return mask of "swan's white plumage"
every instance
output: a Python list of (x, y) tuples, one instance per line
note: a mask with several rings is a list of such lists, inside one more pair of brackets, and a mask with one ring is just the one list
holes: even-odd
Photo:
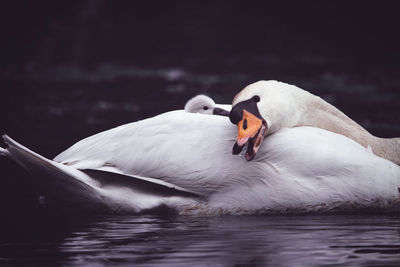
[[(308, 127), (283, 128), (267, 137), (262, 144), (255, 159), (249, 162), (243, 157), (232, 155), (231, 151), (236, 135), (236, 126), (232, 125), (227, 117), (188, 113), (181, 110), (169, 112), (144, 120), (120, 126), (83, 139), (53, 159), (55, 166), (62, 166), (70, 175), (70, 179), (78, 179), (82, 174), (79, 170), (93, 169), (128, 175), (150, 177), (204, 195), (204, 199), (171, 196), (163, 197), (146, 194), (131, 188), (109, 186), (96, 188), (95, 181), (88, 180), (94, 190), (104, 198), (107, 206), (113, 210), (130, 208), (136, 212), (163, 204), (176, 209), (183, 214), (217, 214), (224, 213), (237, 214), (262, 212), (325, 211), (340, 208), (353, 210), (368, 207), (387, 207), (399, 200), (398, 188), (400, 184), (400, 166), (377, 156), (347, 137), (318, 128)], [(18, 156), (13, 154), (13, 144), (8, 141), (7, 153), (18, 161)]]
[(400, 168), (391, 162), (376, 156), (360, 145), (349, 138), (321, 129), (310, 127), (284, 128), (265, 139), (255, 159), (249, 163), (242, 157), (231, 155), (231, 150), (236, 130), (226, 117), (192, 114), (181, 111), (173, 111), (149, 119), (118, 127), (83, 140), (59, 155), (54, 159), (76, 168), (100, 168), (104, 166), (112, 166), (123, 173), (153, 177), (205, 195), (209, 198), (206, 207), (202, 204), (202, 212), (219, 211), (230, 212), (266, 210), (278, 210), (324, 207), (346, 203), (364, 207), (380, 201), (394, 200), (398, 198), (397, 189), (400, 185)]

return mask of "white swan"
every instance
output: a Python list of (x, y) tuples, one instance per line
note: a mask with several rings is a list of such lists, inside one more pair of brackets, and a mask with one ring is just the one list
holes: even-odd
[(380, 138), (372, 135), (362, 127), (336, 108), (318, 97), (295, 86), (276, 81), (260, 81), (249, 85), (236, 95), (232, 104), (232, 110), (230, 114), (230, 118), (233, 123), (238, 125), (238, 138), (233, 150), (234, 154), (240, 152), (244, 145), (249, 142), (248, 150), (245, 156), (250, 160), (254, 157), (261, 142), (266, 134), (271, 134), (285, 127), (311, 126), (320, 128), (346, 136), (352, 139), (367, 148), (371, 147), (374, 153), (395, 163), (400, 165), (400, 138)]
[(41, 173), (40, 178), (53, 183), (57, 193), (74, 196), (78, 203), (96, 203), (95, 207), (101, 206), (114, 211), (127, 210), (140, 211), (162, 205), (172, 207), (182, 214), (214, 214), (225, 213), (236, 214), (266, 212), (285, 212), (326, 211), (338, 209), (350, 210), (374, 207), (388, 207), (398, 200), (398, 188), (400, 184), (400, 167), (389, 161), (377, 156), (347, 137), (321, 129), (310, 127), (284, 128), (271, 135), (262, 143), (256, 158), (249, 162), (242, 157), (232, 155), (230, 148), (235, 139), (235, 128), (226, 117), (189, 113), (182, 110), (169, 112), (141, 121), (120, 126), (83, 139), (50, 161), (14, 142), (11, 138), (3, 136), (8, 147), (0, 152), (11, 157), (27, 169)]

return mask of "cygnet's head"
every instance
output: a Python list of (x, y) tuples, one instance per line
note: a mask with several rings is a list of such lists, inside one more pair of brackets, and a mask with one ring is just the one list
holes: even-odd
[(189, 100), (185, 105), (184, 110), (187, 112), (194, 113), (198, 113), (212, 115), (216, 115), (229, 116), (229, 112), (221, 108), (217, 107), (216, 106), (215, 102), (209, 97), (204, 95), (197, 95)]

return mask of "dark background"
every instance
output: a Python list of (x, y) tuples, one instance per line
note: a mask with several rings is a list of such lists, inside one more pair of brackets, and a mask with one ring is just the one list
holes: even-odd
[[(188, 98), (200, 93), (208, 94), (220, 103), (230, 103), (234, 95), (246, 85), (261, 79), (275, 79), (294, 84), (318, 95), (339, 108), (374, 134), (385, 137), (400, 136), (400, 44), (398, 7), (396, 1), (152, 1), (85, 1), (10, 1), (1, 3), (0, 82), (1, 95), (0, 130), (38, 153), (51, 158), (82, 138), (115, 126), (183, 107)], [(9, 159), (0, 158), (0, 166), (3, 183), (0, 202), (3, 210), (15, 211), (22, 200), (35, 206), (40, 190), (36, 190), (34, 180)], [(15, 190), (20, 190), (25, 199), (15, 195)]]

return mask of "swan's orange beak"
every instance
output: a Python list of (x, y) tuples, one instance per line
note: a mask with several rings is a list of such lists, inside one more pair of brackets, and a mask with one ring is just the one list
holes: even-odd
[(255, 136), (262, 125), (262, 120), (258, 118), (254, 115), (246, 110), (243, 110), (243, 114), (242, 119), (237, 125), (238, 129), (238, 133), (236, 141), (239, 146), (243, 146), (244, 145), (248, 142), (249, 138), (253, 138)]
[(237, 123), (238, 131), (237, 139), (232, 151), (233, 154), (239, 154), (242, 150), (244, 145), (248, 142), (248, 147), (245, 156), (248, 161), (253, 159), (256, 154), (267, 131), (267, 125), (265, 121), (259, 118), (250, 112), (244, 109), (242, 115), (242, 119)]

